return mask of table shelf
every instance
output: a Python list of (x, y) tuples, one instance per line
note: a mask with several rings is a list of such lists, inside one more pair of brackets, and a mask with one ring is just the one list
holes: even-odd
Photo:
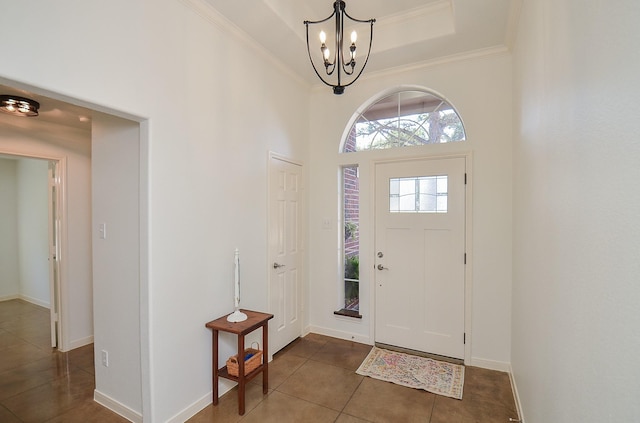
[[(218, 372), (218, 376), (223, 378), (237, 382), (239, 381), (239, 377), (235, 376), (229, 374), (227, 366), (223, 366), (225, 367), (220, 368)], [(253, 380), (256, 376), (263, 372), (263, 365), (261, 364), (255, 369), (251, 372), (245, 375), (246, 382)]]

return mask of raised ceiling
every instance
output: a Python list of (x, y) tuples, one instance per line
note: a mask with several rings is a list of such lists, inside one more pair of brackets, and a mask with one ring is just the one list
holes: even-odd
[[(345, 0), (347, 13), (357, 19), (376, 19), (372, 52), (365, 73), (370, 73), (396, 68), (454, 59), (471, 54), (483, 54), (508, 49), (514, 33), (521, 0)], [(227, 0), (185, 0), (191, 3), (203, 1), (212, 7), (229, 22), (245, 33), (268, 53), (310, 83), (315, 84), (319, 82), (309, 63), (306, 46), (305, 20), (317, 21), (327, 17), (333, 12), (333, 0), (253, 0), (249, 1)], [(316, 35), (310, 33), (310, 39), (316, 43)]]

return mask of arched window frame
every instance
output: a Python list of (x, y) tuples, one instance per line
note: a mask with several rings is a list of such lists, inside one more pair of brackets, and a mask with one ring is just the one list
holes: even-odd
[[(417, 86), (401, 86), (382, 92), (361, 105), (352, 116), (345, 128), (339, 147), (339, 154), (348, 153), (399, 148), (436, 144), (440, 142), (434, 142), (412, 145), (399, 145), (386, 148), (378, 148), (359, 150), (355, 148), (356, 137), (355, 136), (355, 126), (359, 119), (369, 110), (374, 106), (383, 100), (395, 95), (400, 95), (404, 92), (421, 92), (433, 96), (435, 100), (439, 100), (448, 106), (455, 114), (460, 123), (464, 135), (462, 140), (450, 141), (448, 142), (463, 142), (467, 140), (465, 126), (460, 114), (452, 103), (447, 98), (436, 91)], [(346, 149), (353, 144), (354, 150)], [(402, 119), (403, 115), (392, 118)]]

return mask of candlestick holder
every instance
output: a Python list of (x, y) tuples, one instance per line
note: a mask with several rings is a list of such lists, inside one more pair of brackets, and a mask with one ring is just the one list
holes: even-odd
[(241, 322), (246, 320), (248, 316), (244, 313), (240, 311), (238, 307), (236, 307), (235, 311), (228, 316), (227, 317), (227, 321), (232, 322)]

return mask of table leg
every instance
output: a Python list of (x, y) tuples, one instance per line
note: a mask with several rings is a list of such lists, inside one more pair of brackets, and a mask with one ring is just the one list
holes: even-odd
[(219, 355), (218, 346), (218, 330), (214, 329), (212, 335), (212, 374), (213, 396), (213, 405), (217, 405), (218, 403), (219, 390), (218, 385), (219, 374), (218, 363), (218, 353)]
[(269, 377), (268, 366), (269, 365), (268, 360), (268, 321), (263, 325), (262, 330), (263, 354), (263, 394), (267, 394), (268, 392)]
[(238, 365), (239, 369), (238, 380), (238, 387), (239, 409), (239, 414), (244, 416), (245, 410), (245, 364), (244, 355), (245, 357), (244, 335), (238, 334)]

